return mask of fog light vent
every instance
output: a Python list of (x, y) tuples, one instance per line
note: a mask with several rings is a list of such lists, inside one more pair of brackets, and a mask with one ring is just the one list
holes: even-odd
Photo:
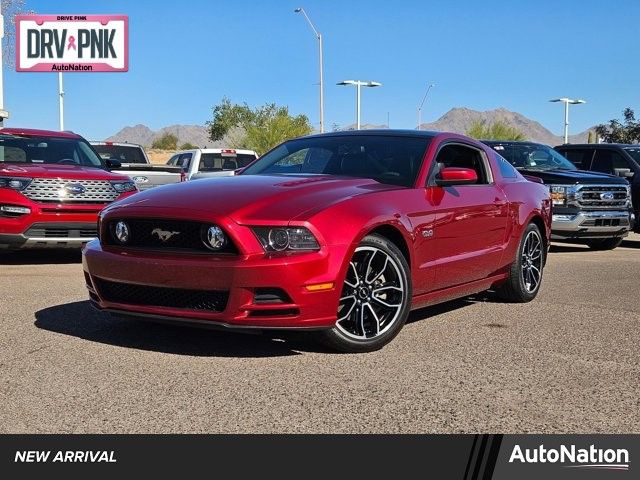
[(254, 304), (277, 304), (292, 303), (292, 300), (290, 298), (282, 289), (273, 287), (274, 288), (259, 288), (255, 289), (254, 300)]

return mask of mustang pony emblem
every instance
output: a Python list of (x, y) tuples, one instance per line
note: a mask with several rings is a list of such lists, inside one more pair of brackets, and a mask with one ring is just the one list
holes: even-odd
[(179, 233), (181, 232), (173, 231), (166, 231), (159, 228), (156, 228), (151, 231), (151, 235), (157, 235), (159, 239), (163, 242), (165, 242), (175, 235), (181, 234)]

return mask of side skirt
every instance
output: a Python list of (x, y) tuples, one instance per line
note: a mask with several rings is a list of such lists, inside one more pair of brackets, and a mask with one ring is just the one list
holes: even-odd
[(427, 293), (412, 298), (411, 310), (417, 309), (478, 293), (489, 289), (496, 284), (508, 278), (508, 273), (502, 273), (496, 275), (472, 282)]

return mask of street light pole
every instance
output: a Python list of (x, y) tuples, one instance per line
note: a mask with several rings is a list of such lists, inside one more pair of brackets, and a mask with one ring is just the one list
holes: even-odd
[(357, 125), (356, 129), (360, 131), (361, 125), (361, 107), (360, 109), (361, 103), (361, 82), (357, 82), (357, 96), (356, 107)]
[(345, 80), (337, 83), (337, 84), (342, 86), (347, 85), (352, 85), (356, 86), (357, 93), (356, 94), (356, 129), (360, 131), (361, 123), (361, 87), (378, 87), (383, 85), (378, 82), (371, 81), (349, 80)]
[(429, 84), (425, 94), (419, 106), (418, 105), (417, 114), (418, 120), (417, 129), (420, 130), (421, 128), (421, 114), (422, 108), (426, 100), (428, 94), (431, 88), (435, 86), (435, 84)]
[(2, 126), (5, 119), (9, 117), (8, 112), (4, 110), (4, 101), (3, 78), (3, 57), (2, 40), (4, 37), (4, 18), (2, 14), (2, 6), (0, 1), (0, 127)]
[(59, 127), (60, 131), (64, 131), (64, 100), (63, 79), (62, 72), (58, 72), (58, 84), (59, 106)]
[(569, 132), (569, 104), (583, 104), (587, 101), (580, 99), (573, 99), (565, 97), (550, 100), (550, 102), (558, 103), (559, 102), (564, 103), (564, 144), (568, 144)]
[(324, 91), (323, 68), (323, 41), (322, 34), (317, 30), (304, 9), (300, 7), (294, 10), (295, 13), (302, 13), (308, 23), (313, 31), (318, 41), (319, 49), (319, 96), (320, 108), (319, 106), (320, 114), (320, 132), (324, 134)]

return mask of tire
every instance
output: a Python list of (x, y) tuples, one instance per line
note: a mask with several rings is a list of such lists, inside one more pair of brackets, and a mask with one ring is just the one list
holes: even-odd
[(396, 245), (384, 237), (377, 235), (369, 235), (363, 239), (356, 249), (349, 263), (339, 302), (337, 319), (335, 328), (317, 333), (317, 341), (334, 350), (347, 353), (360, 353), (378, 350), (391, 341), (403, 327), (409, 314), (412, 293), (410, 270), (406, 260)]
[(519, 244), (516, 257), (510, 268), (508, 279), (496, 291), (497, 295), (508, 302), (519, 303), (531, 302), (538, 294), (542, 280), (543, 269), (546, 261), (546, 247), (540, 229), (534, 223), (530, 223), (525, 229)]
[(614, 237), (612, 238), (598, 239), (586, 240), (585, 243), (593, 250), (599, 251), (612, 250), (618, 247), (622, 243), (623, 239), (622, 237)]

